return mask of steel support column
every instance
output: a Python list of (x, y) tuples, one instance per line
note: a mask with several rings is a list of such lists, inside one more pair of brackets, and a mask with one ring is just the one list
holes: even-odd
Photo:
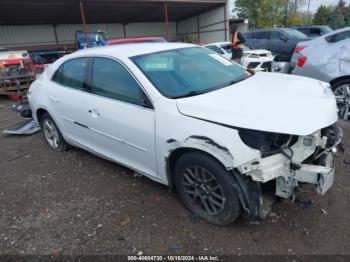
[(164, 6), (165, 22), (165, 32), (167, 41), (169, 41), (169, 28), (168, 13), (167, 1), (164, 2)]
[(80, 8), (81, 14), (83, 25), (83, 29), (85, 37), (86, 47), (88, 47), (88, 34), (86, 22), (84, 9), (83, 5), (83, 1), (81, 0), (80, 1)]

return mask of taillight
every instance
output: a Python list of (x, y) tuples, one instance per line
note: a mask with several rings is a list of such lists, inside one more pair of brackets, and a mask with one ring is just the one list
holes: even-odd
[(299, 67), (303, 67), (305, 64), (307, 60), (307, 57), (305, 56), (301, 56), (298, 58), (297, 65)]
[(301, 51), (307, 47), (308, 46), (302, 45), (298, 46), (296, 46), (294, 50), (294, 53), (300, 53), (300, 51)]

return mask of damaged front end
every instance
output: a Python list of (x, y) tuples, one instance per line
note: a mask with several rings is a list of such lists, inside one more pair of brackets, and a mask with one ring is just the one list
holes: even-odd
[(333, 125), (306, 136), (298, 136), (272, 133), (243, 129), (239, 130), (239, 134), (243, 142), (250, 147), (259, 150), (261, 154), (261, 159), (256, 159), (238, 167), (240, 173), (251, 177), (253, 181), (264, 183), (274, 180), (276, 181), (276, 195), (285, 198), (294, 198), (295, 189), (300, 187), (302, 183), (307, 183), (315, 185), (316, 191), (322, 195), (329, 190), (333, 183), (335, 166), (334, 162), (333, 151), (341, 141), (343, 134), (341, 129), (335, 125)]

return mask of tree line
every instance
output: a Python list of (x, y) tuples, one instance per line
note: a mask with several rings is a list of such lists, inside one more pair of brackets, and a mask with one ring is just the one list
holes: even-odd
[(307, 24), (328, 25), (332, 28), (335, 29), (347, 26), (350, 26), (350, 5), (347, 6), (344, 0), (340, 0), (336, 6), (327, 6), (321, 5), (313, 16), (308, 10), (309, 0), (236, 0), (234, 11), (239, 19), (240, 18), (249, 19), (250, 27), (253, 28), (282, 27), (288, 27)]
[(337, 29), (342, 28), (348, 26), (350, 26), (350, 3), (347, 7), (345, 1), (341, 0), (340, 0), (336, 6), (327, 6), (321, 5), (318, 9), (314, 16), (313, 21), (314, 24), (323, 25), (328, 25), (333, 29)]

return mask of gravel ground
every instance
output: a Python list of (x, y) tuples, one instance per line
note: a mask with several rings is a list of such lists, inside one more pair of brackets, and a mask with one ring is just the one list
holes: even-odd
[[(218, 255), (257, 254), (297, 255), (312, 254), (350, 254), (350, 229), (349, 225), (350, 205), (350, 165), (344, 164), (344, 159), (350, 159), (349, 153), (345, 157), (337, 157), (337, 174), (334, 187), (324, 196), (319, 196), (313, 193), (302, 193), (300, 197), (305, 200), (311, 200), (311, 205), (293, 204), (288, 201), (282, 201), (275, 205), (269, 216), (260, 225), (251, 225), (241, 219), (237, 223), (224, 227), (220, 227), (198, 220), (186, 210), (174, 192), (169, 192), (168, 188), (143, 177), (134, 176), (133, 172), (117, 164), (103, 160), (84, 151), (74, 148), (64, 153), (58, 153), (49, 149), (40, 133), (30, 136), (8, 136), (0, 135), (0, 254), (68, 255), (111, 254), (136, 254), (141, 251), (145, 254), (214, 254)], [(19, 120), (14, 113), (10, 113), (8, 109), (10, 101), (0, 100), (0, 130)], [(344, 142), (350, 149), (350, 123), (341, 122), (344, 132)]]

